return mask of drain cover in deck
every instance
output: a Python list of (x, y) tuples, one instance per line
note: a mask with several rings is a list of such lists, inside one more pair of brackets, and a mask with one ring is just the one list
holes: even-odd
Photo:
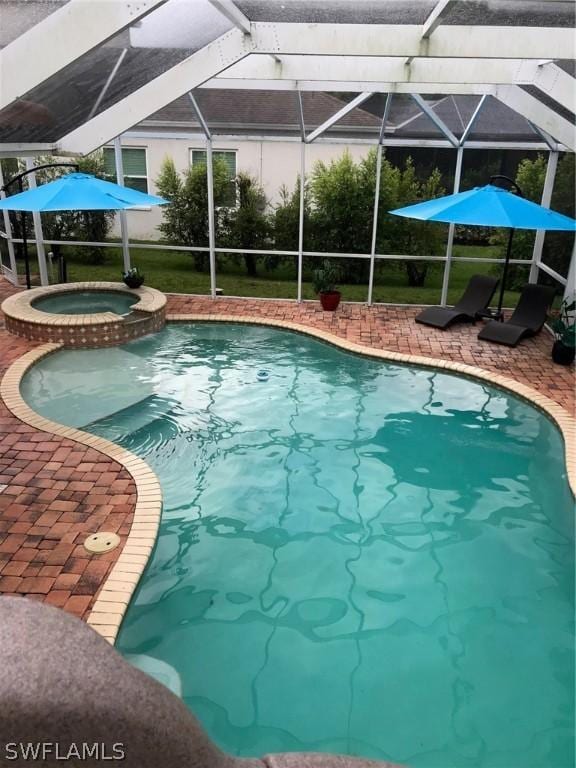
[(116, 533), (110, 532), (98, 532), (91, 535), (85, 540), (84, 545), (85, 549), (93, 553), (102, 553), (110, 551), (116, 548), (120, 542), (120, 538)]

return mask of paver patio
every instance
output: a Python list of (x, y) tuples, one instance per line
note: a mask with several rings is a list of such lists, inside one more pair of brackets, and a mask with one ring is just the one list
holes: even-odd
[[(88, 535), (99, 530), (115, 531), (124, 539), (129, 531), (136, 498), (134, 481), (121, 465), (95, 450), (66, 439), (39, 431), (15, 418), (0, 400), (0, 484), (7, 485), (0, 494), (0, 593), (25, 595), (60, 607), (80, 617), (87, 617), (98, 590), (122, 549), (92, 557), (81, 544)], [(0, 376), (19, 357), (37, 345), (7, 333), (3, 326), (0, 330)], [(0, 279), (0, 300), (13, 292), (12, 286)]]
[[(95, 450), (66, 439), (43, 432), (21, 422), (0, 401), (0, 484), (7, 486), (0, 492), (0, 593), (21, 594), (59, 606), (81, 617), (87, 617), (99, 588), (122, 549), (103, 555), (90, 555), (82, 546), (83, 539), (97, 530), (117, 531), (124, 542), (129, 531), (136, 498), (135, 485), (130, 475), (121, 465)], [(291, 322), (328, 331), (347, 339), (377, 348), (465, 363), (506, 375), (530, 386), (554, 400), (572, 413), (574, 409), (574, 369), (554, 365), (550, 359), (551, 337), (545, 332), (513, 349), (480, 342), (476, 338), (478, 327), (461, 326), (445, 332), (414, 324), (417, 308), (343, 304), (335, 314), (323, 312), (315, 302), (270, 301), (171, 295), (168, 299), (168, 314), (247, 315)], [(0, 375), (15, 360), (37, 344), (9, 335), (2, 325), (0, 329)], [(16, 290), (6, 281), (0, 279), (0, 300)]]

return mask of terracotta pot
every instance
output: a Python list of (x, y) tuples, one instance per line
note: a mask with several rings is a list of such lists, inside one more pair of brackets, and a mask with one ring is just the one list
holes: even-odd
[(341, 295), (340, 291), (326, 291), (319, 294), (320, 302), (324, 311), (335, 311), (340, 303)]
[(574, 347), (567, 346), (560, 340), (556, 340), (552, 349), (552, 358), (555, 363), (567, 366), (571, 364), (574, 360), (576, 351)]

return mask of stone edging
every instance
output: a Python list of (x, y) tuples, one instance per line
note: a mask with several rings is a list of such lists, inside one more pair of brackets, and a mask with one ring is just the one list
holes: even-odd
[[(8, 368), (0, 384), (0, 395), (9, 411), (21, 421), (40, 430), (70, 439), (95, 449), (122, 465), (134, 479), (137, 491), (137, 500), (131, 529), (123, 549), (102, 587), (87, 622), (113, 645), (129, 603), (155, 545), (161, 517), (162, 501), (161, 487), (157, 476), (145, 461), (112, 442), (94, 435), (47, 420), (36, 413), (26, 404), (20, 393), (20, 382), (27, 370), (45, 356), (64, 347), (60, 344), (48, 343), (21, 356)], [(196, 314), (170, 314), (166, 319), (170, 322), (211, 322), (240, 323), (280, 328), (308, 335), (347, 351), (375, 359), (403, 364), (411, 364), (466, 376), (503, 389), (528, 402), (549, 416), (559, 428), (564, 438), (568, 481), (572, 491), (576, 497), (576, 421), (559, 405), (547, 397), (519, 382), (474, 366), (415, 355), (397, 353), (351, 342), (332, 333), (301, 324), (251, 316)]]
[(120, 316), (112, 312), (104, 312), (81, 315), (53, 314), (33, 307), (33, 302), (41, 298), (52, 296), (91, 290), (124, 293), (133, 295), (135, 299), (132, 309), (145, 313), (154, 313), (164, 308), (167, 302), (165, 295), (155, 289), (144, 286), (139, 289), (131, 289), (122, 283), (101, 281), (97, 282), (84, 282), (60, 284), (39, 287), (26, 291), (16, 293), (5, 299), (1, 306), (2, 313), (11, 319), (36, 324), (55, 326), (108, 324), (120, 320)]
[(567, 410), (546, 396), (527, 386), (513, 379), (475, 366), (418, 355), (404, 354), (376, 348), (353, 342), (329, 332), (311, 327), (307, 325), (247, 315), (217, 314), (181, 314), (173, 313), (166, 316), (167, 322), (212, 322), (241, 323), (281, 328), (311, 336), (347, 351), (376, 359), (404, 364), (411, 364), (453, 373), (479, 380), (509, 392), (530, 404), (546, 414), (559, 428), (564, 439), (566, 467), (569, 487), (576, 498), (576, 421)]
[(27, 370), (45, 356), (63, 348), (61, 344), (47, 343), (19, 357), (7, 370), (0, 384), (0, 395), (9, 411), (21, 421), (39, 430), (72, 440), (95, 449), (123, 466), (132, 477), (136, 485), (137, 497), (131, 529), (121, 552), (101, 588), (86, 622), (113, 645), (132, 595), (149, 559), (156, 541), (161, 515), (162, 501), (161, 488), (157, 476), (144, 460), (112, 442), (80, 430), (68, 427), (41, 417), (26, 404), (20, 393), (20, 382)]

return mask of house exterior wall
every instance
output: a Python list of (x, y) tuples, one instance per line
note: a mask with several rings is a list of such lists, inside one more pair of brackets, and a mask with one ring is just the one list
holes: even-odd
[[(300, 171), (300, 143), (276, 141), (240, 141), (234, 142), (213, 140), (213, 150), (236, 150), (236, 171), (245, 171), (257, 178), (272, 206), (279, 202), (281, 185), (286, 185), (289, 190), (293, 189)], [(122, 147), (145, 147), (147, 151), (148, 190), (150, 194), (159, 194), (155, 182), (160, 173), (162, 164), (166, 157), (172, 158), (179, 173), (184, 172), (190, 165), (190, 149), (205, 149), (204, 138), (161, 138), (131, 135), (122, 139)], [(161, 206), (127, 212), (129, 238), (139, 240), (156, 240), (161, 237), (157, 228), (162, 220)], [(329, 162), (338, 157), (347, 149), (355, 160), (365, 157), (371, 148), (367, 145), (353, 144), (313, 144), (306, 145), (306, 170), (308, 174), (318, 160)], [(114, 236), (120, 236), (119, 220), (117, 216), (112, 232)]]

